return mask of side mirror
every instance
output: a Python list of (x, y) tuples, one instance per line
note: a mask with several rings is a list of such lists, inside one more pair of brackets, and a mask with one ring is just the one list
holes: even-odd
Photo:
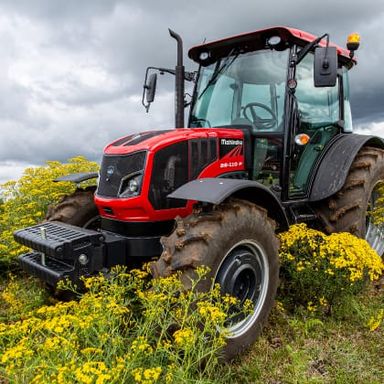
[(314, 66), (314, 83), (315, 87), (332, 87), (336, 85), (337, 75), (337, 54), (336, 47), (328, 47), (322, 48), (319, 47), (315, 49)]
[(157, 75), (156, 73), (152, 73), (149, 77), (148, 83), (144, 85), (145, 91), (145, 96), (147, 104), (149, 104), (153, 102), (155, 98), (156, 89), (157, 81)]

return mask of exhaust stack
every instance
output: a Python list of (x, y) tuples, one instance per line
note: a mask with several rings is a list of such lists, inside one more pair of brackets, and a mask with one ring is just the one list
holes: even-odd
[(183, 44), (182, 39), (179, 34), (169, 29), (170, 36), (177, 41), (177, 64), (175, 68), (175, 128), (184, 128), (184, 88), (185, 68), (183, 65)]

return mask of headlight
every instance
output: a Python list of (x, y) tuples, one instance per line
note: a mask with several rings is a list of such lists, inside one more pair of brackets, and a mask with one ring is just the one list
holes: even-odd
[(131, 197), (139, 195), (141, 188), (142, 179), (142, 175), (141, 173), (130, 176), (126, 177), (128, 178), (123, 179), (120, 190), (119, 197)]

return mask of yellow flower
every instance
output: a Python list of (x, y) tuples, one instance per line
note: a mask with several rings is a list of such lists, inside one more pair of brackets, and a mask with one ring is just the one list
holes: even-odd
[(142, 352), (147, 355), (152, 353), (153, 351), (153, 349), (144, 336), (138, 336), (132, 343), (131, 348), (133, 352)]
[(224, 303), (225, 303), (229, 305), (235, 305), (239, 303), (239, 300), (238, 299), (234, 297), (229, 295), (225, 295), (223, 298)]
[(328, 301), (323, 297), (322, 296), (319, 300), (319, 302), (320, 306), (325, 307), (329, 306), (328, 305)]
[(138, 269), (132, 269), (131, 272), (136, 278), (141, 279), (146, 279), (144, 278), (148, 277), (149, 273), (145, 271)]
[(82, 354), (87, 355), (97, 354), (101, 354), (103, 351), (99, 348), (87, 347), (89, 348), (85, 348), (80, 351)]
[(187, 348), (194, 344), (195, 339), (194, 334), (192, 330), (188, 328), (184, 328), (184, 329), (177, 330), (173, 335), (175, 342), (178, 346), (186, 347)]
[(198, 302), (197, 304), (199, 313), (203, 318), (209, 319), (213, 322), (221, 322), (225, 320), (226, 316), (227, 315), (223, 312), (217, 307), (207, 302)]
[(132, 371), (132, 375), (136, 383), (143, 384), (152, 384), (156, 382), (160, 377), (162, 371), (162, 367), (157, 367), (155, 368), (150, 368), (146, 369), (142, 368), (137, 368), (133, 370)]
[(376, 316), (372, 316), (369, 320), (367, 325), (371, 332), (372, 332), (378, 329), (381, 325), (383, 321), (384, 317), (384, 309), (380, 309)]
[(311, 301), (307, 303), (307, 310), (310, 312), (315, 312), (317, 308), (313, 303), (312, 301)]

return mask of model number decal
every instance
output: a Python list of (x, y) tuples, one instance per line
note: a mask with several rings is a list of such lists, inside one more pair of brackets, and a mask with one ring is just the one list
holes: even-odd
[(229, 168), (238, 167), (243, 165), (243, 162), (239, 162), (235, 161), (237, 162), (225, 162), (220, 164), (220, 168)]

